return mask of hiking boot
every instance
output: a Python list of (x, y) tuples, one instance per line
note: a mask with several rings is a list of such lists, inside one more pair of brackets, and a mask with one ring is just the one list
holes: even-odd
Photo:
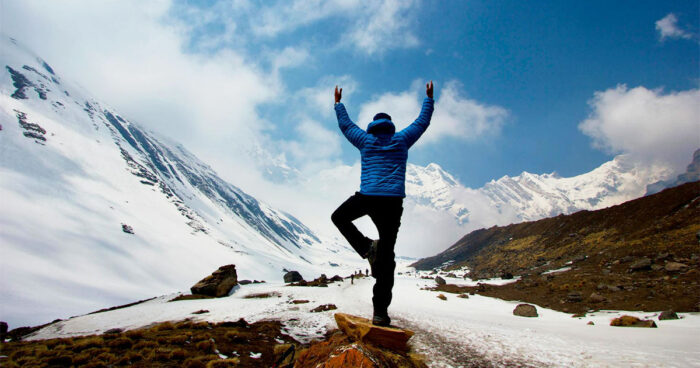
[(368, 260), (370, 265), (370, 269), (372, 272), (372, 276), (375, 276), (374, 264), (375, 264), (377, 256), (377, 249), (379, 240), (373, 240), (368, 251), (366, 255), (367, 260)]
[(391, 318), (387, 315), (374, 314), (372, 321), (373, 325), (386, 327), (390, 326)]

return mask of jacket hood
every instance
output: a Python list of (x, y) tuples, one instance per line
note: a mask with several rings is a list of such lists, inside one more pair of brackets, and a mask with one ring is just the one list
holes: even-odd
[(374, 134), (389, 134), (393, 135), (395, 132), (395, 127), (392, 121), (388, 119), (383, 118), (381, 119), (375, 120), (369, 124), (367, 129), (367, 133)]

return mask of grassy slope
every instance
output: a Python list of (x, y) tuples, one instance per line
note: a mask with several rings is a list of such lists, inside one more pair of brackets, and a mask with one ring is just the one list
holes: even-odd
[[(582, 211), (570, 215), (475, 231), (467, 235), (443, 253), (419, 261), (414, 264), (419, 270), (436, 267), (451, 259), (455, 262), (448, 268), (467, 266), (472, 270), (472, 278), (488, 278), (507, 272), (524, 277), (517, 283), (500, 287), (483, 287), (478, 292), (511, 300), (526, 300), (556, 309), (574, 312), (604, 308), (646, 310), (675, 309), (679, 311), (691, 311), (699, 309), (700, 249), (697, 235), (700, 230), (700, 182), (694, 182), (599, 211)], [(630, 267), (634, 262), (645, 257), (652, 259), (652, 268), (631, 273)], [(664, 269), (668, 262), (680, 262), (689, 267), (681, 272), (669, 272)], [(574, 261), (570, 271), (556, 274), (542, 275), (543, 271), (564, 267), (568, 261)], [(592, 303), (589, 296), (594, 292), (603, 296), (606, 301)], [(575, 303), (576, 296), (570, 297), (570, 293), (581, 293), (582, 300)], [(452, 286), (451, 291), (472, 291), (467, 288), (458, 290)]]

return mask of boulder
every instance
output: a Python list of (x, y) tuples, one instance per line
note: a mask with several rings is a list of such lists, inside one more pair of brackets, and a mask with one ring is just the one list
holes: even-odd
[(678, 315), (672, 310), (668, 310), (668, 311), (662, 311), (658, 318), (660, 320), (672, 320), (679, 319)]
[(283, 278), (285, 283), (298, 282), (303, 280), (303, 278), (299, 272), (297, 271), (288, 271), (284, 276)]
[(229, 265), (222, 266), (210, 275), (201, 280), (193, 286), (190, 289), (193, 294), (205, 295), (215, 297), (220, 297), (227, 296), (234, 286), (238, 285), (235, 265), (231, 264)]
[(370, 320), (364, 318), (343, 313), (335, 313), (335, 320), (340, 330), (353, 339), (388, 349), (399, 351), (408, 351), (407, 341), (414, 335), (413, 331), (391, 327), (374, 326)]
[(467, 299), (470, 297), (467, 294), (463, 293), (456, 296), (459, 298), (462, 298)]
[(435, 277), (435, 282), (439, 285), (445, 285), (446, 283), (446, 282), (442, 277), (438, 276)]
[(647, 270), (651, 269), (652, 262), (650, 258), (645, 257), (643, 257), (633, 262), (629, 267), (629, 269), (631, 272)]
[(447, 297), (443, 294), (440, 294), (436, 297), (438, 298), (445, 301), (446, 299), (447, 301)]
[(636, 327), (657, 328), (656, 324), (651, 320), (642, 320), (636, 317), (625, 315), (621, 316), (621, 317), (613, 319), (610, 324), (611, 326), (626, 327)]
[(250, 280), (240, 280), (238, 283), (241, 285), (247, 285), (252, 283), (252, 281)]
[(516, 306), (517, 307), (513, 310), (513, 314), (517, 316), (526, 317), (538, 317), (538, 314), (535, 306), (528, 304), (520, 304)]
[(444, 277), (448, 277), (455, 278), (458, 277), (453, 273), (449, 273)]
[(685, 264), (677, 262), (667, 262), (664, 267), (667, 272), (683, 272), (687, 270), (688, 266)]

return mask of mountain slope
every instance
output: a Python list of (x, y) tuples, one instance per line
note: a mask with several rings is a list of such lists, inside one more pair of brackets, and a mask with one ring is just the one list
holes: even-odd
[(0, 41), (2, 72), (0, 76), (0, 227), (2, 283), (0, 289), (2, 304), (0, 319), (20, 323), (36, 323), (48, 318), (83, 312), (180, 289), (193, 283), (224, 263), (236, 263), (241, 278), (260, 279), (281, 278), (283, 268), (297, 269), (310, 277), (324, 271), (333, 272), (332, 264), (343, 266), (350, 250), (333, 242), (323, 241), (296, 218), (261, 202), (220, 178), (213, 170), (180, 145), (146, 130), (59, 76), (46, 62), (11, 39), (3, 37)]

